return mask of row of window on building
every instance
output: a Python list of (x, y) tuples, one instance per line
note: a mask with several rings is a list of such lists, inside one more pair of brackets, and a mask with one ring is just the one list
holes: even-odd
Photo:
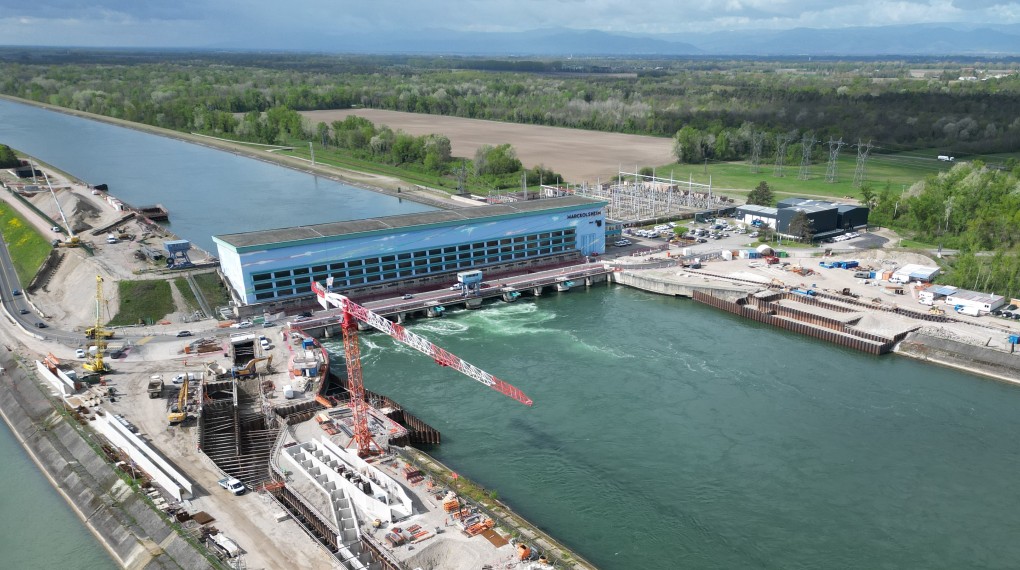
[(333, 287), (339, 289), (489, 265), (561, 253), (575, 248), (574, 228), (564, 230), (454, 245), (438, 248), (424, 249), (390, 255), (357, 259), (252, 274), (256, 300), (266, 300), (309, 293), (312, 280), (323, 282), (329, 277), (333, 277)]

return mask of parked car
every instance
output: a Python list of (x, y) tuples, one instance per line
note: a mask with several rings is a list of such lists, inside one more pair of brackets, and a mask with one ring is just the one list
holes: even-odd
[(76, 350), (76, 358), (83, 359), (86, 357), (86, 353), (84, 349), (80, 348)]
[(310, 311), (305, 311), (299, 314), (300, 318), (301, 317), (309, 318), (313, 316), (312, 312)]
[(253, 326), (252, 322), (245, 320), (230, 325), (231, 328), (235, 328), (239, 329), (244, 328), (249, 328)]
[(61, 228), (58, 226), (52, 226), (50, 230), (56, 233), (61, 233)]
[(181, 330), (183, 331), (179, 331), (176, 335), (178, 337), (187, 337), (192, 336), (192, 332), (185, 330)]
[(1013, 304), (1008, 304), (1010, 305), (998, 308), (991, 313), (996, 316), (1004, 316), (1008, 317), (1011, 315), (1007, 314), (1016, 310), (1017, 306)]

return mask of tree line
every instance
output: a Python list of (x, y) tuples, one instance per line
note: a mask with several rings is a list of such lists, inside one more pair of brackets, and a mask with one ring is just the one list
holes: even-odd
[(600, 66), (613, 73), (563, 74), (566, 64), (558, 61), (502, 61), (494, 59), (267, 54), (103, 54), (76, 52), (33, 58), (0, 57), (0, 91), (12, 95), (168, 128), (214, 133), (231, 131), (229, 115), (285, 107), (296, 111), (363, 107), (670, 137), (684, 138), (683, 162), (748, 158), (752, 131), (778, 136), (811, 134), (815, 139), (876, 140), (883, 148), (938, 148), (955, 155), (1010, 151), (1020, 146), (1020, 79), (1016, 74), (967, 83), (940, 78), (910, 79), (909, 72), (916, 62), (835, 61), (797, 62), (672, 60), (611, 61)]
[(942, 248), (960, 250), (948, 264), (946, 275), (939, 280), (964, 288), (992, 292), (1009, 297), (1020, 297), (1020, 192), (1020, 162), (1011, 158), (1004, 168), (990, 168), (979, 161), (958, 164), (950, 170), (918, 182), (902, 194), (887, 186), (878, 191), (867, 187), (862, 190), (863, 200), (871, 208), (870, 223), (891, 227), (920, 241)]

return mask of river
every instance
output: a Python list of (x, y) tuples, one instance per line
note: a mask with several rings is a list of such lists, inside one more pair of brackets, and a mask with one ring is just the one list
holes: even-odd
[[(656, 296), (621, 287), (605, 285), (469, 311), (453, 311), (442, 319), (414, 322), (410, 328), (520, 388), (536, 401), (527, 408), (378, 335), (363, 335), (365, 386), (393, 397), (443, 432), (444, 443), (433, 453), (467, 477), (497, 491), (501, 499), (605, 570), (640, 568), (1017, 568), (1020, 564), (1018, 493), (1012, 480), (1020, 455), (1012, 437), (1020, 428), (1018, 388), (895, 356), (872, 357), (746, 321), (686, 300)], [(92, 122), (0, 101), (0, 140), (86, 179), (108, 182), (117, 194), (119, 169), (99, 154), (89, 173), (77, 172), (71, 156), (47, 154), (44, 142), (33, 150), (6, 128), (10, 121), (27, 113), (37, 122), (58, 116), (51, 137), (73, 139)], [(200, 153), (226, 181), (260, 164), (208, 149), (115, 128), (107, 137), (125, 133), (138, 146), (155, 139), (165, 150), (159, 161)], [(237, 214), (252, 221), (249, 230), (303, 223), (304, 210), (274, 211), (271, 219), (240, 203)], [(201, 230), (174, 230), (198, 243), (221, 230), (216, 224)], [(185, 220), (201, 204), (184, 202), (170, 213)], [(160, 193), (139, 194), (138, 202), (168, 202)], [(25, 533), (11, 543), (42, 543), (40, 536)], [(3, 508), (0, 517), (10, 529), (13, 511)], [(241, 199), (244, 185), (223, 183)], [(9, 481), (8, 466), (0, 464), (0, 479)], [(139, 161), (153, 155), (138, 147)], [(369, 195), (368, 202), (390, 199)]]

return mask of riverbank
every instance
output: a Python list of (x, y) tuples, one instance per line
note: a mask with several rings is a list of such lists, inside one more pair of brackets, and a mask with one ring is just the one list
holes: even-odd
[(851, 296), (844, 297), (800, 295), (790, 293), (795, 284), (782, 282), (773, 271), (767, 279), (755, 268), (742, 269), (734, 276), (721, 275), (733, 262), (714, 262), (703, 271), (680, 270), (676, 267), (640, 270), (623, 270), (613, 274), (613, 282), (652, 293), (698, 299), (699, 295), (724, 301), (710, 305), (740, 305), (731, 312), (745, 316), (757, 316), (755, 320), (874, 354), (892, 353), (1009, 383), (1020, 384), (1020, 356), (1008, 342), (1007, 337), (1013, 330), (981, 323), (946, 319), (941, 323), (920, 319), (928, 314), (880, 303), (868, 307)]
[[(144, 496), (132, 487), (99, 452), (99, 444), (92, 434), (46, 395), (24, 362), (7, 349), (3, 359), (3, 372), (0, 376), (0, 415), (32, 460), (115, 561), (123, 568), (152, 569), (212, 569), (220, 567), (174, 529), (169, 520), (157, 513)], [(15, 482), (8, 482), (10, 492)]]
[(7, 95), (0, 94), (0, 99), (31, 106), (72, 116), (101, 122), (163, 137), (175, 139), (223, 151), (325, 178), (362, 189), (443, 209), (458, 207), (458, 203), (448, 196), (431, 193), (421, 189), (410, 191), (412, 184), (393, 177), (369, 174), (311, 162), (303, 159), (278, 154), (216, 137), (187, 133), (57, 106)]

